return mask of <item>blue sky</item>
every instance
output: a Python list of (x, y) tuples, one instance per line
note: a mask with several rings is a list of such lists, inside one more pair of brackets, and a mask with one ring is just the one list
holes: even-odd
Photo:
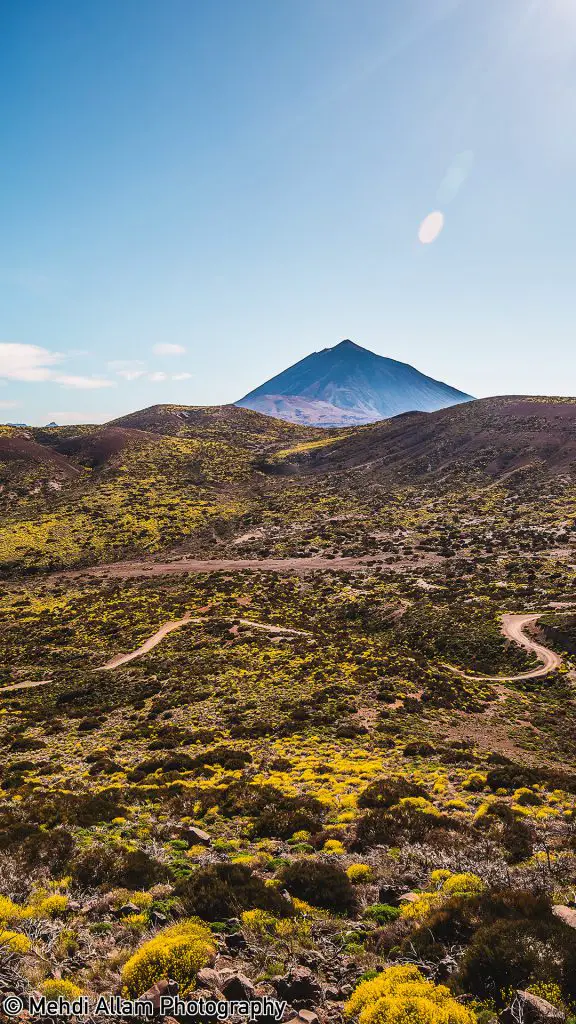
[[(477, 395), (516, 393), (575, 394), (576, 84), (576, 5), (573, 0), (197, 0), (4, 0), (0, 22), (0, 421), (99, 421), (157, 402), (208, 404), (232, 401), (309, 352), (348, 338)], [(420, 224), (434, 210), (443, 213), (443, 230), (430, 245)]]

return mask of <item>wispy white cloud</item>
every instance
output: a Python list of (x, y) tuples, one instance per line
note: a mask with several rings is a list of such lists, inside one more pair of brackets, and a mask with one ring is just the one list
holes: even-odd
[(185, 354), (186, 350), (184, 346), (178, 344), (164, 343), (161, 343), (154, 345), (152, 350), (155, 355), (173, 356)]
[(107, 364), (109, 370), (113, 372), (118, 376), (126, 380), (130, 381), (138, 379), (146, 373), (145, 363), (139, 360), (114, 360)]
[(115, 382), (103, 377), (92, 377), (69, 375), (53, 376), (53, 381), (66, 388), (85, 390), (98, 389), (118, 386)]
[(18, 403), (14, 401), (0, 401), (0, 409), (6, 409), (15, 408), (19, 406), (19, 403)]
[(17, 343), (0, 343), (0, 378), (29, 382), (49, 380), (53, 375), (52, 367), (62, 361), (63, 357), (60, 353), (51, 352), (44, 348), (33, 345)]
[(152, 382), (161, 382), (167, 380), (168, 376), (165, 372), (157, 371), (149, 374), (148, 375), (147, 379)]
[(172, 380), (177, 381), (186, 380), (191, 378), (192, 374), (188, 372), (185, 372), (173, 375), (172, 376)]
[(78, 376), (66, 374), (55, 368), (59, 366), (65, 358), (63, 354), (50, 351), (42, 347), (23, 343), (0, 343), (0, 379), (30, 383), (43, 382), (51, 382), (67, 388), (90, 389), (116, 386), (114, 382), (99, 376)]

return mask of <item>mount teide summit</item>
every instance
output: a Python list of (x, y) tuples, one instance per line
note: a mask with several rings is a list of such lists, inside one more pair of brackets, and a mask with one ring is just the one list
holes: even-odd
[(240, 399), (236, 404), (284, 420), (325, 427), (366, 424), (411, 411), (431, 412), (471, 400), (471, 396), (421, 373), (410, 365), (378, 355), (347, 339), (337, 345), (309, 355)]

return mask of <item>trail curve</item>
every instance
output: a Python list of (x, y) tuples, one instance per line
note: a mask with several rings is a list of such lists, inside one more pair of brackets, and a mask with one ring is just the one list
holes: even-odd
[(539, 643), (524, 632), (525, 627), (538, 621), (544, 613), (507, 613), (502, 616), (501, 624), (503, 634), (511, 641), (521, 646), (530, 653), (534, 653), (541, 663), (539, 667), (524, 673), (513, 675), (475, 675), (467, 674), (451, 666), (445, 666), (463, 678), (474, 681), (513, 682), (543, 677), (559, 669), (562, 665), (562, 658), (550, 649)]
[[(187, 613), (182, 619), (167, 622), (162, 626), (138, 648), (131, 652), (114, 656), (100, 668), (104, 670), (111, 670), (119, 667), (146, 654), (161, 642), (171, 632), (189, 623), (205, 623), (211, 620), (204, 618), (192, 617), (191, 613)], [(275, 634), (303, 635), (310, 635), (309, 632), (277, 625), (262, 623), (248, 619), (241, 618), (234, 620), (239, 624)]]

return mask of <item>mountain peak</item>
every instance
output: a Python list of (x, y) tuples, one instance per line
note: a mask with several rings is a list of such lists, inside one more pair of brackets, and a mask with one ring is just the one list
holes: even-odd
[(408, 364), (379, 355), (345, 338), (334, 346), (312, 353), (239, 400), (236, 404), (272, 416), (308, 425), (331, 426), (346, 426), (370, 423), (409, 411), (429, 412), (470, 400), (471, 396), (423, 374)]
[[(370, 351), (349, 339), (345, 339), (335, 345), (327, 347), (321, 350), (323, 352), (333, 352), (335, 353), (341, 351), (361, 352), (365, 353)], [(374, 353), (368, 353), (372, 355)]]

